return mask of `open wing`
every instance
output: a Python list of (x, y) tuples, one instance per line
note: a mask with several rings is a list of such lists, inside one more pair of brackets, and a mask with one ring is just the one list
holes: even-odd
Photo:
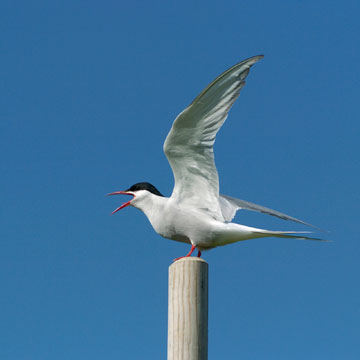
[(243, 61), (233, 66), (218, 77), (200, 93), (190, 105), (177, 116), (164, 143), (164, 150), (174, 174), (175, 182), (172, 198), (183, 205), (203, 209), (210, 213), (214, 218), (223, 219), (219, 203), (219, 186), (218, 175), (214, 161), (213, 146), (218, 131), (226, 119), (231, 107), (239, 95), (240, 91), (244, 85), (251, 66), (264, 57), (260, 55)]
[(243, 209), (248, 210), (255, 211), (278, 217), (284, 220), (289, 220), (309, 226), (322, 231), (324, 231), (315, 226), (298, 219), (285, 214), (275, 210), (243, 200), (224, 195), (220, 195), (219, 200), (221, 208), (222, 213), (225, 220), (229, 222), (233, 219), (237, 211), (238, 210)]

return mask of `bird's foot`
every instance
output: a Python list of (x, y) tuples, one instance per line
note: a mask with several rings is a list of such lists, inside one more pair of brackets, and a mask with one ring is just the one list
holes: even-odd
[[(194, 246), (196, 245), (192, 245), (190, 252), (186, 255), (181, 257), (176, 258), (173, 260), (174, 262), (178, 260), (183, 258), (190, 257), (194, 251), (196, 247)], [(200, 257), (201, 256), (201, 252), (199, 249), (198, 252), (197, 257)]]

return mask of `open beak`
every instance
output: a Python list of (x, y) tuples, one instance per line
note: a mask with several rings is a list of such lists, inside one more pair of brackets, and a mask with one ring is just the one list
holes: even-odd
[(123, 204), (119, 207), (114, 210), (111, 214), (113, 214), (122, 209), (130, 205), (131, 203), (131, 202), (135, 196), (133, 193), (125, 191), (117, 191), (115, 192), (114, 192), (107, 194), (108, 196), (113, 195), (129, 195), (133, 196), (133, 198), (127, 202)]

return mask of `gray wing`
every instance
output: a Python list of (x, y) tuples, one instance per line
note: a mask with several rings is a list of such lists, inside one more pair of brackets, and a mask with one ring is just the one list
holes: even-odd
[(174, 174), (175, 184), (171, 198), (184, 206), (195, 207), (204, 209), (215, 218), (222, 219), (222, 215), (219, 203), (219, 184), (218, 175), (214, 161), (213, 146), (217, 132), (225, 121), (231, 107), (239, 95), (240, 91), (245, 84), (245, 79), (249, 73), (250, 67), (264, 56), (260, 55), (245, 60), (233, 66), (218, 77), (198, 95), (195, 99), (175, 120), (164, 144), (164, 150)]
[(219, 200), (221, 210), (226, 221), (230, 222), (234, 217), (238, 209), (242, 209), (254, 211), (264, 213), (270, 215), (275, 216), (284, 220), (289, 220), (323, 231), (319, 228), (315, 226), (298, 219), (285, 214), (275, 210), (243, 200), (224, 195), (220, 195)]

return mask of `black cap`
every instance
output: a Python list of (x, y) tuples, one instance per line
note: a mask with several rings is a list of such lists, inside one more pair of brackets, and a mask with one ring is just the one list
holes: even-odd
[(131, 191), (133, 192), (141, 190), (146, 190), (156, 195), (160, 196), (164, 197), (163, 196), (156, 188), (156, 187), (151, 184), (147, 182), (141, 182), (133, 185), (128, 189), (125, 191)]

